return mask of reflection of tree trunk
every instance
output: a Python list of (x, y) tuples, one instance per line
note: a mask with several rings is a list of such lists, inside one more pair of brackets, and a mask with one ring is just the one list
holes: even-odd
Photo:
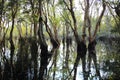
[(11, 67), (9, 63), (7, 62), (9, 61), (5, 61), (4, 64), (4, 69), (3, 76), (3, 80), (10, 80), (11, 74), (10, 76), (11, 68)]
[(73, 80), (76, 80), (77, 68), (78, 64), (80, 60), (80, 57), (77, 53), (77, 57), (75, 61), (73, 69), (74, 69), (74, 73)]
[[(1, 61), (0, 64), (0, 77), (2, 80), (2, 70)], [(0, 57), (1, 57), (1, 56), (0, 55)]]
[[(6, 79), (9, 79), (10, 78), (10, 65), (7, 58), (6, 58), (5, 53), (6, 52), (6, 47), (5, 47), (5, 37), (8, 30), (8, 28), (7, 29), (6, 32), (5, 31), (1, 43), (0, 43), (0, 52), (1, 52), (0, 58), (1, 58), (1, 61), (3, 60), (3, 64), (4, 64), (4, 69), (2, 69), (3, 65), (1, 65), (2, 62), (0, 62), (0, 78), (1, 78), (1, 80), (5, 80), (5, 78), (4, 77), (7, 77)], [(6, 72), (6, 71), (9, 71), (9, 72)], [(8, 69), (6, 70), (6, 69)], [(9, 23), (8, 23), (9, 24)], [(9, 26), (8, 27), (9, 27)]]
[(69, 59), (69, 47), (67, 42), (66, 50), (65, 63), (65, 67), (68, 71), (69, 69), (69, 61), (68, 63)]
[(87, 48), (86, 49), (86, 45), (82, 40), (79, 44), (78, 42), (77, 49), (77, 57), (75, 61), (74, 68), (72, 69), (75, 69), (74, 74), (74, 80), (76, 79), (77, 67), (79, 63), (81, 57), (82, 63), (82, 67), (84, 80), (86, 80), (86, 75), (85, 77), (86, 73), (85, 66), (86, 65), (85, 60)]
[[(63, 47), (62, 51), (63, 49), (62, 53), (63, 51), (63, 56), (65, 56), (65, 39), (66, 41), (65, 36), (65, 28), (63, 28), (63, 34), (62, 41)], [(62, 71), (63, 69), (62, 74), (62, 80), (64, 80), (65, 76), (65, 74), (63, 73), (65, 73), (64, 69), (65, 69), (64, 65), (65, 67), (64, 62), (63, 60), (62, 67)]]
[(23, 80), (28, 80), (28, 72), (27, 74), (28, 70), (28, 54), (29, 44), (27, 40), (25, 40), (25, 44), (23, 48), (23, 52), (24, 50), (23, 55), (23, 71), (24, 77), (23, 75)]
[(70, 76), (73, 70), (74, 72), (73, 80), (76, 80), (77, 70), (77, 69), (80, 59), (82, 60), (82, 67), (84, 80), (87, 80), (86, 71), (85, 69), (86, 65), (85, 67), (86, 63), (85, 61), (86, 59), (86, 52), (87, 50), (86, 45), (82, 40), (81, 42), (77, 44), (77, 56), (75, 61), (74, 66), (71, 72), (70, 71)]
[(47, 68), (49, 56), (49, 54), (46, 46), (42, 45), (41, 46), (41, 53), (40, 57), (41, 57), (40, 67), (39, 78), (40, 80), (44, 80), (44, 75), (46, 70), (46, 74), (47, 72)]
[(56, 49), (53, 61), (54, 69), (53, 76), (53, 80), (55, 80), (56, 71), (57, 65), (57, 56), (58, 54)]
[[(69, 27), (70, 26), (66, 25), (66, 42), (65, 40), (66, 44), (66, 49), (65, 62), (65, 69), (69, 71), (69, 56), (70, 52), (69, 54), (70, 41), (70, 37), (69, 34), (70, 36), (69, 31)], [(67, 73), (66, 72), (66, 74), (67, 74)]]
[(28, 78), (27, 74), (28, 70), (27, 72), (28, 68), (28, 62), (29, 64), (28, 59), (28, 50), (29, 48), (28, 41), (25, 41), (28, 39), (21, 37), (19, 40), (19, 49), (17, 55), (17, 61), (15, 65), (15, 78), (17, 78), (19, 80), (23, 79), (21, 80), (27, 80)]
[[(22, 68), (23, 68), (23, 54), (25, 54), (23, 53), (23, 47), (25, 43), (24, 43), (24, 39), (22, 37), (19, 39), (19, 44), (20, 46), (19, 46), (19, 50), (17, 54), (17, 62), (16, 62), (15, 68), (16, 67), (16, 77), (19, 80), (23, 78), (23, 76), (21, 76), (21, 72), (23, 72)], [(22, 78), (21, 78), (22, 77)]]
[(37, 80), (37, 69), (38, 65), (37, 61), (38, 51), (37, 53), (38, 49), (37, 42), (35, 38), (31, 38), (31, 51), (32, 59), (34, 63), (34, 75), (33, 80)]
[(97, 76), (99, 76), (100, 80), (101, 80), (100, 72), (99, 71), (97, 65), (97, 60), (95, 47), (96, 45), (96, 41), (95, 40), (91, 42), (89, 42), (88, 47), (88, 58), (89, 62), (88, 66), (89, 74), (91, 72), (90, 68), (92, 60), (93, 60), (95, 67)]

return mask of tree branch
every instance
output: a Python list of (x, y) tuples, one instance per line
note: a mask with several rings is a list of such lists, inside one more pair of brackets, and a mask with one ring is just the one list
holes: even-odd
[[(89, 16), (89, 0), (86, 0), (85, 9), (84, 20), (83, 31), (83, 35), (87, 34), (86, 33), (86, 29), (89, 25), (89, 32), (91, 35), (90, 28), (91, 30), (91, 26)], [(83, 36), (83, 41), (85, 37), (86, 36)]]
[(70, 9), (67, 3), (67, 2), (64, 1), (66, 0), (63, 0), (64, 3), (69, 11), (70, 11)]
[(103, 1), (102, 3), (103, 9), (101, 13), (96, 24), (95, 29), (93, 36), (93, 39), (91, 40), (94, 40), (97, 33), (98, 29), (100, 26), (101, 21), (104, 14), (106, 8), (106, 4), (105, 4), (104, 0)]

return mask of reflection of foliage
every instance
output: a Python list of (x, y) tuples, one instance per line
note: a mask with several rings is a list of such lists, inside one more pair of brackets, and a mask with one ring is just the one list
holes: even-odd
[(110, 78), (113, 80), (119, 80), (120, 76), (119, 74), (120, 72), (120, 57), (119, 59), (120, 55), (120, 54), (116, 53), (118, 54), (112, 53), (113, 54), (109, 53), (111, 54), (104, 57), (110, 57), (104, 61), (103, 62), (104, 64), (102, 69), (104, 69), (102, 70), (111, 74), (108, 76), (108, 80)]
[(120, 44), (119, 46), (120, 42), (120, 38), (119, 35), (104, 35), (106, 36), (101, 36), (97, 39), (100, 41), (104, 43), (107, 50), (107, 51), (116, 53), (119, 52), (120, 48), (119, 50)]
[(114, 28), (113, 28), (111, 32), (114, 33), (115, 33), (115, 35), (103, 36), (98, 39), (103, 42), (105, 44), (107, 55), (103, 56), (105, 57), (103, 61), (103, 66), (102, 67), (103, 71), (108, 73), (109, 74), (108, 77), (107, 76), (105, 80), (119, 80), (120, 78), (120, 74), (119, 76), (120, 70), (120, 35), (119, 37), (120, 33), (120, 22), (118, 21), (119, 22), (115, 22), (117, 23)]
[(120, 76), (119, 77), (120, 69), (120, 57), (119, 59), (120, 55), (119, 49), (120, 50), (119, 48), (120, 44), (119, 45), (120, 41), (120, 38), (118, 37), (111, 38), (113, 37), (106, 39), (105, 38), (104, 36), (104, 40), (105, 40), (107, 41), (104, 41), (107, 53), (106, 57), (105, 55), (104, 57), (105, 57), (103, 62), (104, 64), (102, 67), (103, 71), (107, 72), (108, 73), (109, 73), (107, 78), (111, 80), (119, 80)]

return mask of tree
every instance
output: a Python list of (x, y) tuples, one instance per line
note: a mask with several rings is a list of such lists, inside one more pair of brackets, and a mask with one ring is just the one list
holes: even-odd
[(17, 13), (18, 7), (18, 1), (14, 0), (13, 0), (9, 2), (9, 5), (11, 10), (12, 24), (11, 30), (10, 33), (10, 51), (11, 49), (10, 56), (11, 56), (10, 61), (11, 70), (10, 75), (11, 73), (11, 79), (15, 79), (13, 78), (14, 74), (13, 75), (14, 71), (13, 62), (13, 57), (15, 48), (13, 40), (13, 31), (15, 22), (15, 18)]
[[(76, 79), (77, 67), (80, 59), (80, 57), (82, 61), (82, 65), (84, 76), (85, 80), (86, 79), (85, 74), (85, 59), (87, 48), (86, 50), (85, 36), (85, 30), (83, 30), (83, 32), (82, 39), (80, 40), (77, 30), (77, 23), (75, 15), (73, 8), (73, 1), (71, 0), (69, 0), (69, 4), (71, 5), (66, 4), (68, 3), (64, 1), (66, 0), (63, 0), (65, 4), (71, 15), (73, 22), (73, 28), (71, 25), (71, 28), (74, 34), (77, 45), (77, 57), (75, 61), (73, 69), (70, 73), (71, 75), (71, 73), (74, 69), (74, 75), (73, 79), (75, 80)], [(82, 27), (85, 29), (84, 27), (86, 26)]]
[[(38, 34), (40, 42), (41, 50), (41, 63), (39, 75), (39, 79), (43, 79), (44, 71), (45, 73), (45, 70), (47, 75), (47, 67), (49, 58), (51, 58), (51, 56), (54, 52), (55, 51), (57, 50), (55, 49), (59, 47), (59, 43), (57, 37), (58, 36), (54, 37), (52, 32), (51, 31), (47, 22), (48, 20), (47, 19), (47, 15), (45, 15), (45, 21), (43, 20), (42, 15), (42, 5), (41, 7), (42, 2), (40, 0), (39, 2), (39, 15), (40, 13), (39, 20), (39, 27)], [(46, 27), (46, 30), (50, 37), (50, 40), (53, 46), (53, 47), (50, 53), (49, 53), (47, 49), (48, 48), (48, 44), (47, 46), (46, 41), (44, 37), (45, 37), (43, 33), (43, 23), (42, 23), (43, 21)]]
[[(0, 37), (2, 37), (2, 24), (1, 26), (3, 12), (4, 6), (4, 0), (0, 1), (0, 12), (1, 10), (0, 15)], [(1, 75), (2, 70), (1, 67), (2, 69), (1, 65), (1, 61), (0, 63), (0, 77), (2, 77), (2, 73)], [(2, 44), (2, 40), (0, 38), (0, 44)], [(3, 46), (0, 46), (0, 50), (1, 52), (1, 47)]]
[[(88, 30), (89, 34), (89, 40), (88, 49), (88, 53), (89, 57), (88, 55), (89, 59), (89, 64), (88, 69), (89, 67), (89, 73), (90, 71), (91, 58), (92, 59), (93, 59), (96, 69), (97, 74), (100, 78), (101, 80), (99, 69), (98, 71), (97, 65), (96, 52), (95, 48), (96, 44), (97, 44), (95, 39), (98, 29), (100, 26), (101, 20), (104, 14), (106, 7), (105, 2), (106, 1), (102, 0), (102, 5), (103, 9), (99, 17), (95, 26), (95, 29), (93, 35), (91, 35), (91, 27), (92, 27), (89, 14), (88, 12), (87, 20), (89, 25), (87, 26), (89, 26)], [(89, 5), (89, 0), (87, 0), (87, 1)], [(88, 9), (89, 11), (89, 6)]]

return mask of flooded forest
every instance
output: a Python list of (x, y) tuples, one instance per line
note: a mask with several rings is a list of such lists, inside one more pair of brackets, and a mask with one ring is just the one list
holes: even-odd
[(120, 80), (120, 0), (0, 0), (0, 80)]

